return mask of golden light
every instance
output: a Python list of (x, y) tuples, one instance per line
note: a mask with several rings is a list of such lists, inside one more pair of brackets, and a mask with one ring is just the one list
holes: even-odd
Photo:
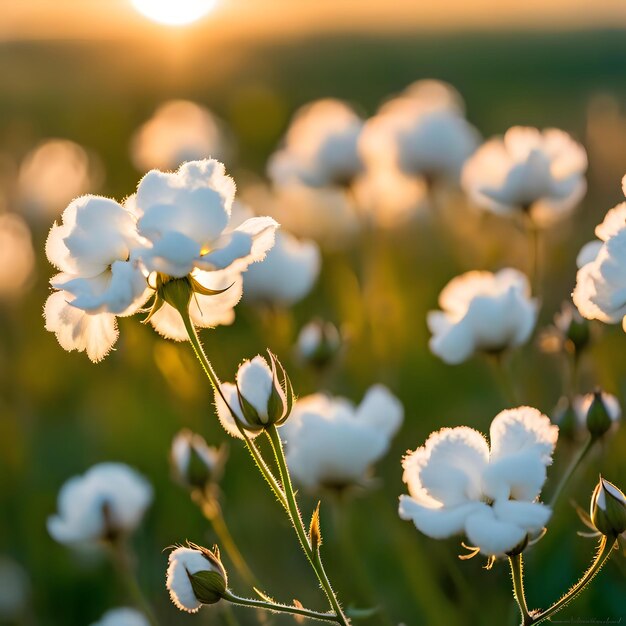
[(131, 0), (134, 7), (145, 16), (156, 22), (172, 26), (180, 26), (189, 24), (200, 19), (212, 10), (217, 5), (217, 0)]

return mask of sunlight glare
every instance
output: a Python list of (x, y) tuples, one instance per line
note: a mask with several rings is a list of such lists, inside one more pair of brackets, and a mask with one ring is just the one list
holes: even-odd
[(159, 23), (174, 26), (180, 26), (192, 23), (205, 15), (216, 6), (218, 0), (131, 0), (134, 7), (142, 14), (150, 19)]

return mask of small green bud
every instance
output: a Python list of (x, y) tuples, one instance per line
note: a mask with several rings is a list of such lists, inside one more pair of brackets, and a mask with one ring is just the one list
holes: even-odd
[(199, 435), (185, 428), (177, 434), (172, 443), (170, 457), (173, 474), (176, 481), (188, 488), (204, 490), (209, 484), (218, 482), (222, 475), (226, 454), (225, 449), (208, 446), (205, 440)]
[(558, 402), (554, 410), (552, 420), (559, 428), (559, 437), (563, 437), (569, 439), (575, 439), (578, 431), (580, 429), (577, 415), (572, 404), (568, 398), (564, 396)]
[(589, 322), (581, 316), (577, 309), (570, 303), (564, 303), (560, 312), (555, 315), (555, 325), (563, 335), (564, 339), (570, 342), (570, 344), (576, 352), (580, 352), (589, 344), (591, 336)]
[(336, 326), (330, 322), (317, 319), (312, 321), (302, 328), (298, 337), (296, 347), (296, 351), (299, 358), (303, 361), (317, 368), (322, 369), (331, 363), (336, 357), (341, 349), (342, 342), (340, 333)]
[(591, 500), (590, 515), (592, 523), (599, 532), (607, 536), (616, 537), (626, 531), (626, 498), (620, 489), (610, 482), (600, 476), (599, 482), (595, 488)]
[(592, 437), (598, 438), (608, 432), (613, 424), (612, 416), (607, 403), (607, 396), (599, 389), (594, 391), (593, 398), (587, 412), (586, 421), (587, 428)]

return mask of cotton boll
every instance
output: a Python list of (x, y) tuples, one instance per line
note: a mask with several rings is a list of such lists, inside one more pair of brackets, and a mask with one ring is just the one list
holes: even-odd
[[(227, 587), (227, 576), (219, 557), (219, 553), (216, 554), (198, 546), (191, 544), (189, 548), (179, 547), (169, 554), (166, 586), (169, 592), (171, 600), (178, 609), (191, 613), (196, 613), (205, 604), (212, 604), (218, 602)], [(191, 583), (193, 576), (197, 576), (199, 584), (195, 586)], [(202, 577), (207, 574), (214, 574), (209, 580)]]
[(329, 364), (337, 355), (341, 349), (342, 345), (342, 338), (340, 332), (334, 324), (320, 320), (313, 320), (304, 326), (301, 330), (296, 341), (295, 352), (298, 359), (303, 362), (317, 367), (322, 368)]
[(285, 231), (277, 232), (274, 246), (268, 253), (264, 260), (251, 266), (243, 276), (245, 300), (263, 302), (287, 306), (294, 304), (304, 298), (311, 290), (319, 274), (321, 262), (321, 257), (318, 246), (313, 241), (307, 240), (300, 241)]
[(27, 154), (20, 166), (18, 178), (18, 203), (25, 213), (38, 220), (58, 216), (66, 205), (73, 199), (99, 186), (103, 177), (103, 168), (99, 159), (79, 145), (71, 141), (63, 139), (50, 139), (40, 143)]
[(72, 478), (63, 485), (58, 498), (58, 514), (48, 518), (48, 530), (52, 537), (59, 542), (68, 545), (96, 543), (133, 532), (140, 523), (147, 508), (152, 501), (153, 491), (151, 485), (133, 469), (121, 463), (102, 463), (94, 466), (83, 475)]
[(149, 622), (145, 616), (140, 612), (131, 608), (117, 608), (111, 610), (104, 614), (100, 620), (91, 626), (149, 626)]
[(24, 616), (30, 601), (31, 589), (31, 583), (25, 570), (15, 561), (7, 557), (0, 557), (0, 620), (7, 623), (20, 622), (20, 618)]
[(537, 227), (546, 227), (569, 215), (582, 198), (586, 190), (585, 172), (587, 168), (587, 158), (584, 148), (563, 131), (556, 129), (539, 130), (529, 127), (513, 127), (506, 132), (504, 137), (491, 139), (481, 146), (463, 167), (462, 186), (475, 203), (492, 212), (507, 215), (522, 211), (527, 212)]
[(204, 489), (210, 484), (218, 481), (221, 477), (225, 456), (224, 448), (209, 447), (203, 437), (184, 428), (173, 439), (170, 452), (170, 460), (174, 476), (179, 483), (191, 489)]
[(403, 460), (403, 481), (407, 484), (409, 495), (400, 497), (399, 516), (413, 522), (417, 529), (431, 537), (439, 539), (465, 533), (471, 545), (487, 556), (501, 556), (524, 548), (529, 537), (540, 531), (547, 524), (552, 510), (536, 501), (546, 479), (546, 468), (551, 462), (558, 431), (545, 415), (530, 407), (520, 407), (502, 412), (493, 420), (490, 431), (491, 447), (480, 433), (468, 427), (447, 428), (431, 435), (423, 446), (408, 454)]
[(0, 216), (0, 300), (16, 298), (28, 288), (33, 278), (35, 269), (35, 257), (30, 230), (25, 221), (18, 214), (5, 213)]
[(495, 274), (488, 272), (469, 272), (453, 279), (441, 292), (439, 301), (442, 311), (429, 312), (427, 320), (432, 336), (429, 346), (432, 352), (447, 363), (456, 364), (465, 361), (478, 351), (489, 352), (498, 352), (521, 345), (529, 338), (535, 325), (537, 313), (537, 302), (530, 297), (530, 285), (525, 275), (515, 269), (505, 269)]
[(224, 126), (209, 110), (193, 102), (182, 100), (172, 100), (159, 106), (152, 117), (139, 128), (133, 137), (131, 145), (131, 155), (133, 163), (138, 170), (145, 172), (151, 169), (174, 170), (184, 162), (214, 157), (223, 161), (228, 159), (232, 152), (231, 139)]
[(343, 489), (365, 483), (370, 467), (386, 453), (393, 435), (398, 428), (402, 419), (402, 408), (387, 390), (377, 386), (371, 389), (359, 407), (355, 407), (344, 398), (333, 398), (318, 394), (299, 399), (295, 404), (292, 417), (281, 431), (287, 447), (287, 462), (295, 481), (310, 489), (328, 488)]
[(347, 104), (338, 100), (326, 99), (314, 102), (302, 108), (296, 113), (286, 134), (283, 147), (269, 158), (268, 173), (271, 180), (278, 186), (298, 183), (314, 187), (320, 187), (348, 185), (363, 167), (357, 150), (358, 139), (363, 126), (363, 120)]

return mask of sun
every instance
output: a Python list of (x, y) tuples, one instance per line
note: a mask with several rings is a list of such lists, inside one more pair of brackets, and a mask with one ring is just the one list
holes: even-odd
[(150, 19), (159, 23), (174, 26), (182, 26), (196, 21), (211, 11), (217, 5), (217, 0), (131, 0), (134, 7), (141, 13)]

